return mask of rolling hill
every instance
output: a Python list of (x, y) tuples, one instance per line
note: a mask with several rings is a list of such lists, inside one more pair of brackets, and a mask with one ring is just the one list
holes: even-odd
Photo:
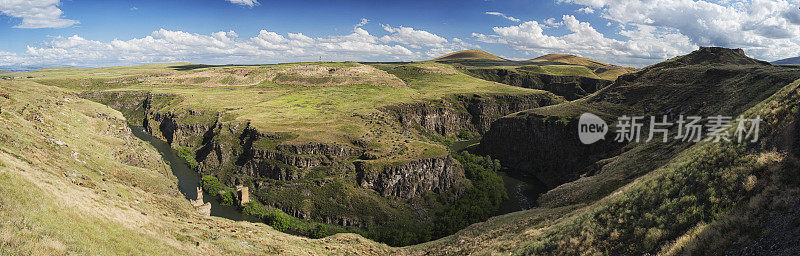
[(792, 57), (794, 58), (789, 58), (778, 60), (771, 62), (774, 65), (800, 65), (800, 57)]
[[(454, 58), (441, 61), (450, 64), (454, 64), (469, 75), (486, 80), (520, 87), (545, 90), (564, 97), (568, 100), (574, 100), (590, 94), (604, 87), (620, 76), (636, 70), (632, 68), (615, 66), (576, 56), (560, 54), (552, 54), (538, 58), (534, 61), (493, 60), (489, 58)], [(456, 52), (444, 56), (459, 56), (461, 52)], [(489, 54), (481, 51), (481, 54)]]
[(150, 145), (133, 136), (122, 113), (100, 104), (77, 97), (74, 92), (29, 81), (0, 81), (0, 159), (0, 211), (1, 255), (183, 255), (364, 254), (383, 255), (396, 250), (352, 234), (341, 234), (322, 240), (314, 240), (286, 234), (262, 223), (239, 222), (217, 217), (200, 216), (177, 189), (178, 182), (158, 152)]
[[(510, 232), (532, 234), (516, 253), (540, 255), (570, 255), (594, 252), (604, 254), (673, 254), (677, 252), (707, 253), (722, 249), (736, 255), (747, 243), (734, 242), (738, 236), (746, 240), (760, 235), (763, 229), (754, 230), (738, 229), (736, 234), (718, 233), (723, 229), (749, 220), (739, 218), (755, 218), (753, 214), (744, 212), (738, 206), (756, 200), (781, 200), (785, 195), (754, 199), (752, 195), (769, 190), (769, 186), (788, 186), (791, 175), (776, 170), (793, 170), (791, 161), (779, 156), (797, 151), (795, 146), (783, 145), (778, 153), (772, 145), (779, 143), (794, 144), (795, 139), (777, 139), (778, 133), (795, 134), (791, 125), (797, 117), (790, 110), (794, 104), (782, 105), (785, 101), (795, 97), (800, 77), (800, 70), (789, 67), (779, 67), (747, 57), (740, 50), (717, 48), (701, 48), (693, 53), (651, 66), (635, 73), (621, 76), (616, 82), (586, 98), (562, 104), (534, 109), (510, 115), (496, 121), (482, 139), (479, 150), (499, 159), (505, 167), (537, 177), (551, 189), (538, 198), (539, 207), (517, 215), (498, 217), (485, 225)], [(670, 140), (666, 142), (613, 142), (617, 118), (621, 116), (667, 116), (674, 121), (680, 116), (742, 116), (753, 117), (757, 114), (770, 120), (762, 141), (742, 144), (723, 142), (703, 141), (695, 143)], [(577, 140), (577, 119), (584, 112), (596, 113), (610, 125), (606, 140), (586, 146)], [(493, 232), (476, 227), (452, 238), (468, 240)], [(506, 228), (498, 223), (527, 222), (531, 226), (541, 224), (547, 227), (536, 231), (524, 227)], [(504, 237), (475, 243), (492, 244), (515, 243)], [(566, 217), (560, 219), (546, 216), (555, 213)], [(766, 229), (774, 224), (760, 219)], [(674, 125), (668, 136), (674, 137), (677, 133)], [(648, 127), (643, 127), (643, 139), (647, 137)], [(788, 213), (787, 218), (798, 217)]]
[(439, 57), (432, 59), (432, 61), (446, 61), (469, 60), (485, 60), (500, 61), (504, 61), (504, 59), (490, 53), (477, 49), (472, 49), (470, 50), (464, 50), (451, 53), (443, 55)]
[(586, 58), (568, 54), (548, 54), (530, 60), (528, 61), (535, 62), (548, 62), (564, 64), (577, 65), (591, 67), (596, 67), (611, 66), (611, 65), (594, 60)]

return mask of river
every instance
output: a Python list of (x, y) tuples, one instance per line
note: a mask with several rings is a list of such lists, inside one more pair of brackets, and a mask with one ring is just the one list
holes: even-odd
[[(503, 180), (509, 198), (501, 204), (496, 215), (500, 215), (518, 211), (527, 210), (536, 206), (536, 200), (539, 195), (547, 191), (547, 186), (534, 177), (515, 174), (519, 172), (505, 168), (499, 173)], [(473, 139), (455, 141), (450, 145), (450, 149), (455, 152), (459, 152), (478, 144), (482, 138), (478, 137)]]
[[(201, 175), (189, 167), (188, 163), (182, 158), (178, 156), (176, 151), (169, 146), (166, 142), (155, 137), (146, 132), (142, 126), (130, 126), (131, 130), (136, 137), (151, 144), (161, 154), (163, 158), (170, 166), (173, 173), (178, 178), (178, 188), (185, 198), (190, 199), (196, 199), (197, 194), (196, 189), (200, 185)], [(507, 200), (502, 203), (498, 210), (497, 215), (530, 209), (535, 206), (535, 202), (537, 198), (541, 193), (546, 192), (546, 186), (535, 178), (517, 175), (513, 175), (513, 170), (505, 169), (499, 173), (503, 179), (505, 188), (509, 197)], [(211, 215), (238, 221), (244, 220), (254, 222), (259, 222), (257, 218), (243, 214), (236, 206), (230, 206), (222, 205), (216, 198), (211, 196), (204, 191), (203, 198), (212, 204)], [(450, 146), (455, 151), (461, 151), (479, 142), (480, 138), (467, 140), (457, 141)]]
[(536, 201), (539, 195), (547, 191), (547, 186), (534, 177), (515, 175), (513, 170), (505, 169), (499, 173), (503, 180), (509, 198), (501, 204), (498, 210), (497, 215), (507, 214), (513, 212), (526, 210), (530, 209), (536, 205)]
[[(173, 173), (177, 177), (179, 191), (188, 199), (196, 199), (197, 195), (196, 188), (200, 186), (201, 178), (199, 173), (190, 168), (186, 160), (178, 156), (176, 151), (169, 146), (166, 142), (155, 137), (146, 132), (144, 128), (140, 126), (130, 126), (131, 130), (136, 137), (151, 144), (161, 154), (164, 161), (169, 164)], [(237, 221), (245, 221), (258, 222), (257, 218), (244, 214), (235, 206), (229, 206), (223, 205), (214, 197), (203, 191), (203, 197), (205, 201), (211, 203), (211, 215), (225, 218)]]

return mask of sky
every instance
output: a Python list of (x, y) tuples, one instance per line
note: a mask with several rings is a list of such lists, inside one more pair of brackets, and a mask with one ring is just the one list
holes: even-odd
[(341, 0), (337, 1), (203, 0), (111, 1), (55, 0), (0, 0), (0, 69), (22, 70), (33, 68), (62, 66), (93, 67), (168, 62), (188, 62), (208, 64), (263, 64), (304, 61), (408, 61), (425, 60), (457, 50), (481, 49), (508, 59), (529, 59), (551, 53), (573, 54), (617, 65), (641, 67), (691, 52), (701, 46), (716, 46), (744, 49), (749, 56), (768, 61), (800, 56), (800, 0), (707, 0), (458, 0), (434, 1), (430, 0), (378, 1)]

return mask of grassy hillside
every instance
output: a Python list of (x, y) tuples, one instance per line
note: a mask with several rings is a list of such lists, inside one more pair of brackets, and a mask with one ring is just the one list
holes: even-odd
[(432, 59), (434, 61), (444, 61), (465, 60), (484, 60), (503, 61), (504, 59), (490, 53), (486, 52), (482, 50), (474, 49), (469, 50), (464, 50), (451, 53), (443, 55), (439, 57)]
[[(415, 247), (423, 252), (465, 253), (474, 251), (493, 254), (508, 253), (528, 255), (644, 254), (674, 255), (685, 253), (701, 255), (709, 254), (778, 253), (796, 251), (795, 239), (784, 237), (785, 232), (794, 232), (765, 216), (795, 221), (800, 217), (789, 208), (799, 205), (792, 196), (797, 194), (797, 159), (797, 103), (791, 102), (797, 97), (800, 73), (797, 69), (775, 67), (750, 59), (734, 50), (718, 49), (702, 49), (689, 55), (673, 59), (678, 65), (667, 63), (657, 64), (635, 74), (620, 78), (616, 83), (586, 99), (519, 113), (500, 120), (522, 118), (525, 123), (537, 124), (531, 120), (542, 119), (563, 123), (588, 110), (605, 118), (625, 114), (657, 115), (673, 113), (706, 116), (716, 114), (763, 118), (760, 141), (740, 144), (727, 142), (669, 143), (652, 142), (624, 145), (621, 152), (597, 161), (577, 179), (556, 187), (539, 198), (539, 207), (526, 211), (496, 217), (484, 223), (472, 226), (450, 237)], [(551, 160), (533, 155), (539, 162)], [(562, 138), (563, 147), (568, 147), (567, 138)], [(571, 153), (576, 158), (584, 159), (579, 153)], [(524, 130), (528, 134), (535, 134), (536, 130)], [(518, 139), (513, 143), (530, 144)], [(518, 151), (506, 146), (505, 151)], [(721, 99), (716, 95), (732, 95)], [(734, 120), (730, 134), (737, 125)]]
[(594, 60), (586, 58), (568, 54), (549, 54), (529, 60), (535, 62), (549, 62), (566, 64), (571, 65), (577, 65), (590, 67), (594, 67), (611, 66), (611, 65)]
[(778, 60), (772, 62), (773, 65), (800, 65), (800, 57), (792, 57), (794, 58), (789, 58)]
[[(274, 133), (289, 132), (297, 135), (293, 142), (335, 142), (345, 144), (360, 137), (373, 126), (364, 116), (382, 115), (378, 108), (408, 102), (434, 101), (460, 94), (538, 94), (546, 97), (545, 92), (501, 85), (472, 78), (461, 74), (448, 65), (423, 62), (393, 67), (388, 72), (356, 63), (300, 63), (263, 66), (195, 66), (181, 63), (90, 69), (46, 69), (22, 73), (33, 77), (33, 81), (64, 88), (79, 92), (103, 90), (114, 91), (146, 91), (155, 93), (175, 95), (179, 99), (169, 106), (170, 110), (191, 110), (199, 112), (224, 113), (226, 120), (248, 121), (258, 129)], [(418, 140), (387, 131), (377, 136), (389, 141), (408, 139)], [(442, 147), (421, 142), (410, 143), (404, 144), (413, 148)], [(375, 127), (379, 129), (398, 129), (389, 127)]]
[(0, 98), (0, 211), (0, 255), (70, 255), (79, 254), (102, 255), (186, 255), (193, 254), (216, 255), (245, 254), (389, 254), (391, 249), (354, 235), (342, 234), (322, 240), (314, 240), (286, 235), (263, 224), (232, 221), (215, 217), (201, 217), (176, 189), (176, 180), (154, 148), (132, 136), (124, 118), (120, 113), (105, 106), (79, 98), (72, 92), (31, 82), (0, 81), (0, 93), (9, 96)]
[[(459, 70), (474, 77), (519, 87), (545, 90), (566, 98), (568, 100), (574, 100), (588, 95), (609, 84), (618, 77), (635, 71), (636, 69), (611, 65), (572, 55), (556, 54), (551, 54), (527, 61), (515, 61), (482, 57), (459, 57), (467, 53), (455, 52), (433, 60), (435, 61), (454, 65)], [(489, 54), (481, 51), (479, 55)]]
[(635, 68), (626, 67), (610, 66), (604, 66), (593, 69), (593, 73), (602, 79), (609, 80), (616, 80), (619, 76), (630, 73), (636, 72)]
[[(792, 254), (797, 251), (800, 198), (800, 139), (800, 69), (770, 65), (747, 57), (739, 50), (703, 48), (623, 76), (586, 97), (566, 103), (549, 93), (480, 80), (461, 72), (482, 65), (491, 69), (547, 73), (555, 77), (576, 74), (601, 76), (596, 69), (578, 65), (535, 65), (481, 61), (469, 65), (452, 62), (386, 63), (299, 63), (263, 66), (218, 66), (172, 64), (93, 69), (54, 69), (25, 73), (34, 78), (0, 81), (0, 255), (144, 254), (173, 255), (201, 254), (373, 255), (629, 255)], [(575, 117), (590, 111), (612, 123), (621, 115), (678, 115), (762, 117), (759, 142), (668, 142), (632, 143), (596, 149), (608, 154), (599, 158), (571, 146)], [(276, 226), (199, 216), (177, 190), (175, 178), (153, 148), (132, 136), (125, 122), (145, 122), (154, 134), (167, 138), (202, 171), (215, 191), (228, 191), (232, 181), (244, 183), (265, 203), (245, 207)], [(518, 154), (514, 159), (540, 165), (583, 162), (570, 177), (539, 197), (537, 208), (485, 219), (505, 196), (497, 172), (502, 166), (525, 172), (502, 154)], [(344, 218), (352, 230), (379, 240), (405, 245), (444, 236), (440, 239), (401, 248), (388, 247), (354, 234), (338, 234), (321, 239), (309, 239), (277, 232), (323, 219), (298, 220), (305, 214)], [(403, 197), (413, 186), (446, 176), (425, 176), (412, 181), (404, 168), (427, 174), (442, 170), (423, 166), (458, 166), (459, 186), (410, 198)], [(495, 154), (501, 161), (466, 153), (453, 155), (447, 145), (456, 138), (478, 135), (480, 122), (492, 124), (480, 146), (490, 145), (488, 139), (504, 138)], [(382, 180), (364, 178), (386, 174), (406, 187), (399, 193), (379, 193)], [(532, 103), (552, 104), (496, 118), (502, 108)], [(555, 180), (569, 168), (547, 168), (545, 183)], [(292, 179), (269, 176), (269, 171), (251, 166), (275, 168)], [(79, 95), (99, 100), (108, 106), (82, 99)], [(296, 211), (283, 213), (272, 204)], [(122, 109), (129, 119), (107, 106)]]
[[(186, 64), (167, 64), (91, 69), (52, 69), (27, 72), (30, 81), (64, 88), (118, 108), (128, 115), (132, 123), (146, 126), (181, 152), (204, 174), (216, 176), (228, 188), (241, 183), (251, 187), (254, 195), (267, 205), (279, 208), (295, 217), (354, 227), (364, 234), (394, 244), (406, 244), (425, 241), (444, 234), (430, 228), (438, 212), (447, 210), (460, 194), (474, 187), (446, 146), (458, 136), (475, 136), (493, 119), (508, 113), (511, 106), (539, 106), (562, 102), (561, 98), (545, 91), (520, 88), (482, 80), (464, 74), (447, 64), (431, 62), (365, 65), (351, 62), (339, 63), (316, 62), (257, 66), (210, 66)], [(407, 180), (391, 181), (391, 172), (405, 172), (402, 177), (424, 185), (406, 186)], [(394, 232), (399, 226), (407, 227), (401, 233)], [(469, 104), (483, 104), (479, 107), (469, 107)]]

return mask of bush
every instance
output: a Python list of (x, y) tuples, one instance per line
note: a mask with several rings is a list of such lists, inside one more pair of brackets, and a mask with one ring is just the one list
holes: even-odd
[(186, 160), (187, 164), (193, 169), (197, 169), (198, 163), (195, 158), (195, 156), (191, 148), (187, 147), (180, 146), (176, 146), (175, 148), (178, 156)]
[(322, 238), (326, 236), (326, 230), (324, 225), (318, 223), (313, 228), (310, 236), (313, 238)]
[(503, 180), (497, 172), (501, 167), (499, 161), (491, 159), (489, 156), (484, 157), (471, 154), (467, 152), (454, 155), (454, 158), (460, 162), (464, 168), (466, 177), (472, 182), (472, 186), (465, 191), (464, 195), (460, 198), (450, 207), (438, 214), (435, 223), (435, 232), (437, 236), (443, 236), (451, 234), (473, 223), (486, 220), (494, 214), (498, 209), (501, 203), (508, 198), (504, 185)]
[(224, 185), (218, 180), (218, 178), (211, 175), (204, 175), (202, 178), (201, 185), (205, 191), (206, 191), (211, 195), (215, 195), (220, 200), (223, 205), (235, 205), (234, 196), (235, 191), (231, 188)]
[[(333, 233), (344, 232), (346, 231), (343, 229), (336, 229), (328, 227), (328, 225), (311, 221), (302, 220), (289, 215), (279, 209), (266, 206), (257, 201), (252, 201), (244, 205), (243, 213), (256, 217), (271, 226), (278, 231), (311, 237), (312, 238), (321, 238), (329, 235)], [(333, 229), (335, 232), (328, 231)]]

